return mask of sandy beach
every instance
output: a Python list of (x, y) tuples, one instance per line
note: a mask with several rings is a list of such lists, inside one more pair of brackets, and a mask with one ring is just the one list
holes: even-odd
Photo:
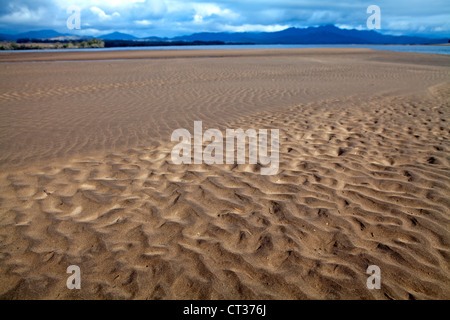
[[(315, 49), (214, 50), (65, 52), (0, 52), (0, 299), (427, 299), (450, 299), (450, 56), (355, 49)], [(280, 129), (279, 173), (266, 176), (260, 174), (260, 164), (173, 164), (171, 133), (181, 127), (193, 132), (194, 121), (202, 121), (204, 129)], [(81, 290), (67, 289), (67, 266), (78, 265), (81, 271)], [(381, 269), (381, 289), (371, 290), (366, 286), (370, 264)]]

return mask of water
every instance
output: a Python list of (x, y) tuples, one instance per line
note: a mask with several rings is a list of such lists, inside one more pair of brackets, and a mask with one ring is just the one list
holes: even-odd
[(383, 50), (403, 52), (413, 52), (422, 53), (439, 54), (450, 55), (450, 45), (441, 46), (435, 45), (366, 45), (366, 46), (363, 45), (359, 46), (348, 46), (348, 47), (371, 48), (369, 49)]
[(94, 51), (124, 51), (147, 50), (182, 50), (225, 49), (233, 50), (234, 49), (273, 49), (280, 48), (278, 49), (293, 48), (366, 48), (380, 50), (404, 52), (412, 52), (450, 55), (450, 45), (443, 46), (433, 45), (207, 45), (209, 46), (202, 45), (197, 46), (162, 46), (140, 47), (129, 47), (107, 48), (70, 49), (29, 50), (5, 51), (0, 51), (0, 52), (71, 52)]

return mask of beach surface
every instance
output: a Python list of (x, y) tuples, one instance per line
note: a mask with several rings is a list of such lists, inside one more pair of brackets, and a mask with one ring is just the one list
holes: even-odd
[[(450, 57), (442, 55), (330, 48), (326, 49), (295, 49), (71, 52), (38, 53), (26, 52), (0, 53), (0, 299), (450, 299)], [(173, 164), (171, 132), (182, 127), (193, 133), (195, 121), (201, 121), (205, 129), (279, 129), (280, 159), (278, 174), (268, 176), (260, 175), (261, 164)], [(81, 289), (69, 290), (66, 285), (69, 265), (81, 267)], [(368, 289), (366, 269), (374, 264), (381, 269), (381, 289)]]

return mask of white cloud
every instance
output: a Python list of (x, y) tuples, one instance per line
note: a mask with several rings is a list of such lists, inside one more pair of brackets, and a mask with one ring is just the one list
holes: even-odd
[(153, 24), (153, 22), (148, 20), (144, 20), (146, 19), (142, 20), (135, 20), (134, 22), (139, 25), (145, 26), (149, 26)]
[(114, 14), (109, 15), (99, 8), (94, 6), (90, 8), (91, 12), (97, 15), (100, 20), (102, 21), (106, 20), (110, 20), (115, 17), (120, 17), (120, 14), (117, 12), (112, 13)]
[(245, 24), (243, 25), (235, 26), (229, 25), (225, 25), (223, 28), (224, 31), (237, 32), (274, 32), (283, 30), (289, 28), (289, 25), (269, 25), (253, 24), (255, 25), (249, 24)]

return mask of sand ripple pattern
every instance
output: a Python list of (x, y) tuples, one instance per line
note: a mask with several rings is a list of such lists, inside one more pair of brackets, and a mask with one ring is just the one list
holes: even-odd
[[(449, 234), (450, 206), (450, 125), (450, 83), (430, 87), (426, 95), (411, 96), (343, 97), (298, 104), (275, 112), (265, 111), (228, 124), (229, 128), (280, 128), (280, 174), (273, 176), (260, 176), (259, 165), (172, 165), (170, 158), (171, 144), (162, 142), (156, 147), (135, 148), (98, 157), (86, 157), (0, 174), (0, 298), (191, 299), (450, 299), (450, 238)], [(82, 291), (66, 289), (66, 267), (74, 264), (80, 266), (82, 273)], [(372, 264), (382, 268), (382, 290), (367, 290), (365, 269)]]
[[(267, 56), (266, 51), (251, 50), (241, 56), (234, 56), (239, 50), (220, 50), (208, 53), (211, 57), (204, 56), (185, 58), (179, 57), (93, 61), (0, 63), (0, 169), (24, 168), (37, 162), (45, 163), (57, 159), (96, 155), (108, 152), (121, 152), (130, 148), (158, 145), (161, 140), (167, 140), (173, 130), (179, 128), (192, 128), (194, 120), (201, 120), (209, 126), (224, 128), (224, 124), (261, 111), (274, 111), (303, 103), (357, 94), (361, 97), (385, 94), (396, 94), (420, 91), (449, 79), (448, 57), (421, 54), (417, 62), (415, 54), (406, 55), (354, 49), (342, 51), (336, 49), (332, 51), (322, 50), (312, 53), (307, 50), (279, 50)], [(142, 51), (116, 54), (146, 54)], [(34, 57), (32, 53), (23, 57)]]

